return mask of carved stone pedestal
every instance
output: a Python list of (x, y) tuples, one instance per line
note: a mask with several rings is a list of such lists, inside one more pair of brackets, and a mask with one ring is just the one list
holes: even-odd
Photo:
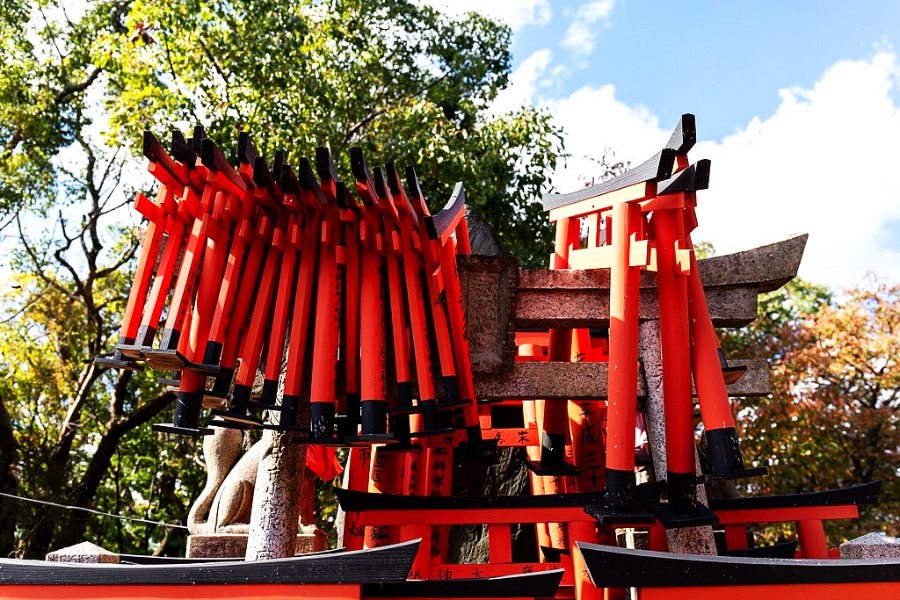
[[(234, 534), (220, 533), (217, 534), (188, 535), (186, 554), (188, 558), (226, 558), (244, 559), (247, 546), (248, 534)], [(327, 537), (324, 532), (317, 530), (312, 533), (302, 533), (297, 535), (296, 544), (296, 554), (303, 554), (327, 549)]]

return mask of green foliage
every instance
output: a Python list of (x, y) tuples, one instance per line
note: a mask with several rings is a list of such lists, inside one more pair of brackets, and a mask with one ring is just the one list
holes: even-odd
[(527, 267), (545, 264), (552, 236), (538, 199), (562, 151), (561, 135), (546, 112), (529, 108), (492, 118), (485, 110), (506, 83), (509, 71), (509, 29), (474, 13), (456, 20), (414, 3), (383, 0), (378, 2), (346, 1), (333, 3), (279, 2), (234, 3), (182, 0), (165, 2), (136, 2), (129, 11), (127, 34), (113, 34), (99, 46), (119, 48), (116, 66), (110, 65), (111, 137), (139, 141), (141, 129), (149, 126), (161, 136), (167, 127), (204, 123), (210, 136), (229, 149), (240, 131), (247, 130), (266, 157), (281, 147), (288, 150), (290, 161), (312, 153), (315, 146), (330, 146), (341, 173), (349, 177), (349, 147), (361, 146), (371, 164), (414, 165), (433, 211), (449, 198), (456, 180), (465, 182), (467, 201), (479, 210), (503, 242)]
[(74, 22), (69, 19), (62, 5), (54, 6), (45, 0), (31, 3), (5, 2), (0, 10), (0, 142), (0, 224), (4, 217), (23, 207), (47, 208), (55, 199), (58, 175), (51, 162), (59, 151), (73, 143), (78, 133), (90, 121), (85, 115), (86, 90), (97, 83), (102, 70), (89, 54), (93, 35), (101, 36), (120, 27), (119, 22), (127, 2), (94, 2), (84, 17)]
[[(771, 357), (773, 394), (763, 399), (741, 399), (736, 406), (743, 428), (743, 453), (756, 464), (769, 466), (769, 475), (746, 484), (749, 491), (759, 494), (793, 493), (827, 489), (880, 479), (884, 482), (879, 506), (863, 510), (858, 522), (832, 522), (825, 526), (833, 544), (878, 529), (896, 536), (900, 530), (900, 452), (900, 430), (898, 412), (900, 405), (900, 338), (900, 287), (873, 278), (834, 301), (827, 290), (799, 280), (764, 298), (760, 305), (760, 319), (745, 332), (748, 336), (729, 336), (728, 346), (748, 351), (745, 355)], [(769, 537), (779, 532), (768, 530)]]

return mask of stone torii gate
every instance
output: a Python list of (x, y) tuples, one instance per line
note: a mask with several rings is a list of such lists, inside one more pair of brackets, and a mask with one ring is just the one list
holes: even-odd
[[(518, 269), (515, 257), (470, 256), (460, 259), (460, 277), (465, 305), (469, 339), (477, 396), (483, 402), (507, 399), (582, 400), (606, 399), (609, 363), (603, 362), (516, 362), (515, 331), (523, 329), (609, 327), (609, 271)], [(700, 260), (699, 267), (711, 319), (718, 328), (738, 328), (750, 324), (757, 316), (758, 294), (777, 290), (796, 276), (807, 239), (805, 234), (747, 251)], [(655, 276), (645, 273), (641, 281), (641, 304), (639, 334), (640, 373), (637, 387), (639, 400), (643, 401), (655, 473), (666, 473), (665, 434), (663, 409), (662, 366)], [(745, 369), (743, 375), (727, 386), (729, 397), (765, 396), (771, 390), (766, 360), (732, 360), (731, 368)], [(668, 544), (671, 551), (699, 554), (716, 554), (711, 526), (668, 530)], [(706, 503), (705, 490), (700, 486), (698, 500)]]

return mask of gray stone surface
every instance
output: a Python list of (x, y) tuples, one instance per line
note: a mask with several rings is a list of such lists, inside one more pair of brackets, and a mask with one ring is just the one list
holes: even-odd
[(260, 458), (253, 499), (246, 556), (246, 560), (260, 560), (289, 557), (295, 553), (295, 539), (298, 533), (302, 489), (304, 484), (303, 472), (305, 464), (307, 446), (289, 443), (294, 434), (265, 429), (261, 442), (265, 449)]
[[(647, 321), (639, 325), (639, 345), (647, 389), (646, 416), (651, 453), (655, 474), (666, 473), (666, 461), (664, 407), (662, 381), (662, 358), (659, 340), (659, 321)], [(666, 532), (669, 552), (705, 555), (716, 555), (716, 549), (712, 526), (672, 529)], [(704, 504), (708, 504), (704, 485), (697, 485), (697, 500)], [(695, 448), (695, 466), (699, 475), (699, 459)]]
[(490, 226), (477, 211), (466, 204), (465, 211), (465, 217), (467, 224), (471, 250), (473, 255), (484, 255), (497, 256), (504, 255), (505, 252), (499, 239), (493, 231)]
[[(188, 535), (186, 557), (193, 558), (227, 558), (244, 559), (247, 547), (248, 534), (218, 534)], [(310, 527), (310, 533), (301, 533), (297, 535), (295, 551), (298, 555), (327, 549), (327, 536), (322, 532)]]
[[(527, 399), (603, 399), (607, 398), (608, 372), (608, 363), (516, 362), (511, 371), (503, 373), (475, 373), (474, 380), (477, 398), (485, 400), (514, 398)], [(749, 369), (737, 382), (727, 387), (729, 396), (755, 397), (767, 395), (771, 390), (768, 363), (763, 360), (733, 360), (728, 364), (745, 366)], [(644, 398), (648, 394), (643, 378), (639, 377), (637, 395)]]
[[(519, 496), (529, 493), (529, 475), (524, 465), (526, 458), (524, 448), (498, 448), (496, 463), (475, 461), (456, 464), (453, 471), (454, 495), (473, 496)], [(488, 557), (488, 545), (487, 526), (482, 525), (450, 527), (450, 553), (448, 557), (449, 562), (468, 563), (486, 562)], [(511, 534), (514, 552), (521, 546), (534, 547), (535, 541), (533, 527), (513, 526)]]
[(780, 288), (796, 276), (808, 238), (808, 234), (800, 234), (775, 243), (736, 253), (712, 257), (699, 261), (700, 274), (705, 287), (743, 285), (752, 284), (759, 293), (773, 291)]
[(207, 481), (202, 491), (191, 507), (188, 517), (188, 528), (191, 534), (236, 533), (247, 533), (250, 517), (249, 510), (251, 505), (260, 455), (264, 449), (260, 442), (244, 453), (243, 435), (240, 430), (216, 427), (213, 435), (204, 437), (203, 449), (207, 470)]
[[(515, 316), (516, 325), (521, 328), (544, 327), (606, 327), (609, 323), (609, 289), (559, 287), (555, 288), (529, 288), (519, 283)], [(752, 286), (706, 289), (710, 316), (717, 327), (741, 327), (753, 321), (757, 315), (757, 291)], [(658, 319), (659, 312), (656, 289), (646, 289), (641, 291), (639, 314), (641, 320)], [(556, 272), (542, 271), (548, 275)]]
[(90, 542), (85, 541), (75, 545), (48, 553), (46, 556), (46, 561), (56, 562), (79, 563), (101, 563), (118, 564), (120, 561), (120, 556)]
[(473, 373), (495, 373), (507, 371), (512, 368), (515, 355), (515, 323), (514, 318), (516, 302), (517, 272), (517, 259), (512, 257), (458, 256), (460, 288), (466, 319), (466, 335), (468, 342)]
[(871, 559), (900, 558), (900, 538), (891, 537), (879, 532), (872, 532), (839, 545), (840, 555), (842, 559)]

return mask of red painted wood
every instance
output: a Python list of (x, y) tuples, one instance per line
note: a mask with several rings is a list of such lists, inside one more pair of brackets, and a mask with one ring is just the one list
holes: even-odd
[[(321, 211), (311, 211), (306, 217), (307, 230), (304, 235), (300, 252), (300, 260), (294, 297), (287, 351), (287, 367), (285, 375), (284, 392), (285, 396), (300, 396), (302, 388), (306, 358), (307, 344), (312, 328), (311, 324), (313, 292), (316, 285), (316, 271), (318, 266), (319, 236), (315, 234), (321, 229)], [(281, 424), (293, 426), (297, 424), (284, 422)]]
[[(368, 491), (368, 484), (372, 450), (368, 448), (355, 447), (350, 449), (345, 467), (344, 480), (344, 487), (351, 490), (362, 491)], [(365, 526), (358, 519), (360, 513), (345, 513), (344, 525), (343, 544), (347, 550), (359, 550), (364, 547), (365, 533)]]
[[(360, 346), (361, 262), (362, 258), (360, 246), (359, 223), (357, 216), (352, 210), (344, 209), (341, 213), (344, 230), (343, 238), (346, 251), (345, 255), (343, 295), (344, 308), (343, 337), (344, 350), (340, 354), (345, 367), (345, 391), (348, 396), (360, 394), (361, 385), (360, 376)], [(361, 415), (357, 412), (347, 417), (353, 419), (359, 419)], [(345, 407), (343, 412), (348, 413), (348, 407)], [(356, 406), (353, 410), (358, 411), (360, 407)]]
[[(431, 579), (460, 579), (484, 577), (494, 577), (551, 570), (567, 566), (565, 562), (556, 563), (550, 562), (538, 563), (474, 564), (457, 564), (435, 563), (435, 576)], [(568, 573), (571, 569), (567, 569), (567, 573), (563, 576), (562, 585), (573, 585)]]
[[(691, 352), (691, 361), (700, 409), (705, 430), (735, 427), (718, 353), (719, 344), (715, 329), (710, 318), (705, 294), (699, 272), (696, 256), (692, 250), (691, 255), (691, 273), (688, 283), (690, 322), (692, 343)], [(687, 236), (687, 248), (694, 249), (689, 236)]]
[[(342, 282), (339, 276), (337, 249), (342, 243), (339, 219), (339, 209), (336, 204), (330, 203), (323, 208), (319, 257), (313, 354), (313, 372), (310, 391), (310, 405), (319, 403), (333, 407), (336, 403), (337, 366), (339, 354), (340, 310), (342, 290)], [(323, 436), (329, 439), (333, 434), (330, 428), (334, 421), (317, 425), (325, 428), (324, 432), (311, 430), (310, 435), (314, 437)]]
[(676, 253), (678, 245), (683, 243), (679, 225), (680, 214), (670, 210), (654, 211), (653, 222), (657, 253), (657, 272), (660, 313), (659, 317), (663, 372), (663, 389), (665, 409), (666, 463), (668, 472), (688, 475), (695, 473), (692, 393), (691, 378), (689, 317), (688, 312), (687, 278), (679, 273)]
[(257, 294), (252, 306), (252, 313), (246, 333), (243, 337), (238, 355), (240, 363), (235, 380), (235, 384), (252, 387), (260, 356), (273, 302), (275, 298), (275, 288), (280, 270), (281, 256), (281, 249), (288, 223), (287, 214), (283, 212), (279, 217), (274, 229), (272, 239), (266, 253), (261, 280), (256, 289)]
[(746, 509), (719, 511), (716, 512), (721, 525), (753, 524), (758, 523), (787, 522), (805, 520), (858, 519), (858, 507), (854, 505), (831, 506), (794, 507), (778, 508)]
[(826, 559), (830, 558), (822, 520), (800, 520), (796, 522), (801, 556), (804, 558), (809, 558)]
[[(372, 457), (369, 474), (368, 491), (373, 493), (402, 494), (404, 485), (404, 471), (405, 455), (402, 453), (385, 451), (384, 446), (373, 446), (372, 451)], [(405, 524), (402, 519), (394, 523), (389, 523), (381, 521), (368, 521), (356, 516), (354, 521), (366, 524), (364, 547), (371, 548), (400, 542), (400, 531), (399, 526)]]
[(166, 229), (174, 224), (168, 218), (164, 208), (167, 197), (171, 198), (171, 193), (166, 186), (161, 185), (157, 194), (157, 201), (153, 203), (139, 192), (135, 200), (136, 209), (141, 204), (149, 204), (150, 208), (140, 211), (147, 216), (149, 223), (146, 230), (141, 252), (134, 276), (134, 280), (127, 300), (120, 331), (120, 340), (129, 343), (133, 343), (141, 321), (141, 308), (146, 300), (153, 276), (155, 264), (157, 260)]
[(870, 598), (887, 599), (900, 597), (900, 582), (884, 583), (809, 584), (742, 586), (663, 588), (638, 588), (638, 600), (721, 600), (725, 598), (741, 599), (746, 598), (764, 598), (768, 600), (848, 600), (862, 598)]
[(423, 510), (407, 511), (403, 512), (391, 510), (371, 510), (353, 513), (357, 521), (370, 525), (384, 524), (389, 525), (422, 524), (444, 525), (479, 524), (542, 523), (554, 523), (585, 522), (594, 523), (594, 519), (585, 513), (582, 507), (553, 507), (536, 509), (532, 508), (507, 508), (451, 509), (439, 511)]
[(610, 277), (610, 344), (607, 427), (607, 468), (622, 471), (632, 470), (634, 466), (635, 429), (638, 361), (637, 346), (640, 272), (630, 266), (630, 237), (639, 230), (640, 209), (630, 204), (618, 204), (613, 207), (613, 221), (612, 242), (615, 258)]
[(512, 562), (511, 526), (507, 524), (493, 524), (488, 526), (488, 536), (489, 562), (493, 564), (506, 563)]
[(740, 550), (748, 548), (747, 530), (744, 525), (733, 525), (724, 527), (726, 546), (727, 550)]
[[(226, 330), (220, 365), (225, 368), (232, 369), (236, 366), (238, 353), (241, 349), (243, 336), (247, 329), (252, 307), (256, 300), (258, 291), (255, 285), (239, 285), (232, 315), (230, 320), (232, 324)], [(242, 278), (242, 283), (249, 279), (251, 273), (258, 274), (266, 256), (266, 249), (270, 242), (274, 230), (275, 220), (262, 212), (258, 217), (252, 243), (248, 251), (246, 263), (244, 269), (245, 277)]]
[(274, 289), (275, 298), (269, 332), (268, 344), (266, 344), (264, 377), (266, 381), (277, 382), (280, 375), (285, 344), (288, 332), (288, 318), (295, 301), (295, 278), (297, 270), (298, 252), (304, 240), (310, 237), (315, 239), (318, 227), (318, 219), (311, 217), (306, 220), (305, 227), (299, 214), (293, 213), (288, 216), (288, 221), (277, 282)]
[(89, 585), (81, 586), (25, 586), (5, 585), (0, 588), (0, 595), (7, 600), (45, 600), (52, 598), (63, 600), (118, 600), (124, 598), (131, 600), (294, 600), (300, 598), (314, 600), (360, 600), (362, 596), (360, 584), (325, 584), (311, 585), (289, 584), (260, 584), (256, 585), (199, 585), (191, 586), (175, 585), (113, 586)]

